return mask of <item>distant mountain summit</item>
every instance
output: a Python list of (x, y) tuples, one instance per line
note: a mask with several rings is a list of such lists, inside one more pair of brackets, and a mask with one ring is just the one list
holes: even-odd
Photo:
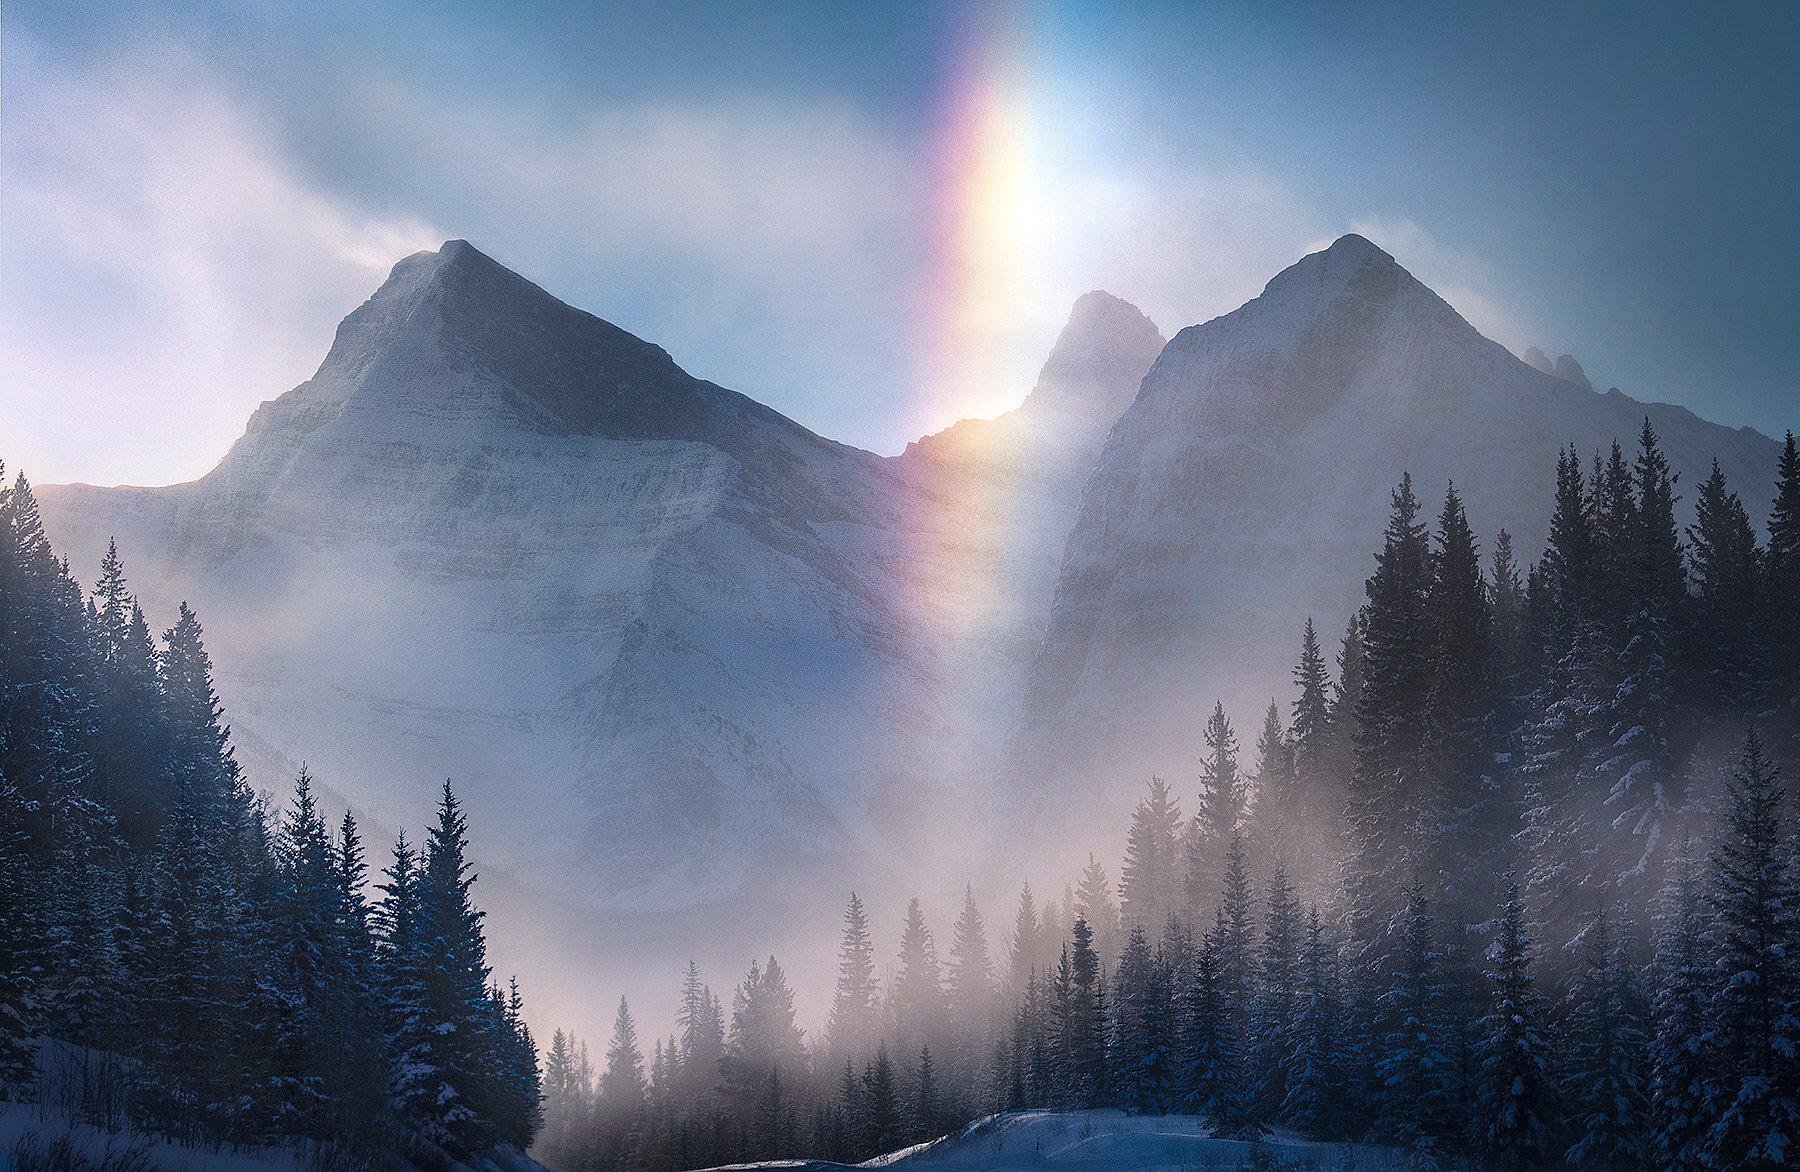
[(1407, 469), (1430, 505), (1453, 475), (1485, 544), (1506, 525), (1526, 558), (1541, 548), (1557, 448), (1630, 442), (1648, 413), (1688, 485), (1717, 457), (1747, 498), (1773, 481), (1774, 442), (1701, 422), (1683, 409), (1593, 393), (1514, 359), (1366, 239), (1351, 235), (1278, 274), (1254, 302), (1167, 341), (1137, 308), (1099, 291), (1081, 297), (1029, 397), (998, 420), (965, 420), (887, 459), (831, 441), (741, 395), (685, 373), (663, 349), (562, 302), (460, 240), (401, 260), (384, 286), (345, 319), (315, 377), (259, 408), (230, 452), (201, 480), (161, 489), (48, 488), (40, 494), (49, 535), (89, 578), (112, 536), (155, 622), (185, 598), (201, 613), (238, 751), (257, 784), (280, 790), (301, 761), (380, 823), (418, 825), (447, 775), (489, 835), (481, 862), (513, 889), (626, 910), (690, 906), (816, 874), (834, 904), (852, 866), (929, 886), (995, 878), (967, 832), (1035, 812), (1032, 851), (1111, 849), (1120, 796), (1159, 772), (1190, 793), (1201, 717), (1222, 696), (1245, 734), (1271, 693), (1285, 700), (1301, 622), (1339, 629), (1357, 604), (1394, 484)]
[(196, 482), (159, 489), (46, 488), (42, 499), (58, 543), (80, 565), (95, 564), (114, 535), (154, 619), (185, 598), (204, 618), (238, 749), (257, 783), (281, 792), (301, 762), (385, 824), (416, 824), (446, 774), (492, 833), (486, 860), (528, 884), (550, 885), (601, 904), (644, 909), (689, 904), (743, 888), (759, 870), (830, 865), (850, 853), (888, 861), (921, 859), (916, 832), (932, 803), (959, 802), (991, 772), (1024, 666), (1036, 644), (1080, 482), (1162, 341), (1138, 311), (1099, 293), (1083, 299), (1032, 402), (997, 424), (1006, 442), (947, 445), (954, 456), (886, 459), (824, 439), (767, 407), (682, 371), (664, 350), (557, 299), (460, 240), (401, 260), (377, 293), (345, 319), (315, 377), (259, 408), (220, 465)]
[(1453, 479), (1487, 554), (1499, 529), (1510, 530), (1521, 562), (1537, 558), (1547, 534), (1557, 450), (1573, 441), (1585, 457), (1620, 441), (1630, 449), (1648, 416), (1684, 485), (1698, 483), (1716, 455), (1732, 484), (1751, 498), (1774, 483), (1775, 443), (1759, 434), (1706, 424), (1682, 408), (1590, 392), (1533, 368), (1478, 333), (1454, 309), (1370, 241), (1351, 234), (1275, 276), (1260, 296), (1234, 312), (1177, 333), (1106, 440), (1073, 527), (1045, 636), (1028, 681), (1005, 772), (1054, 821), (1083, 821), (1102, 810), (1129, 811), (1128, 795), (1154, 772), (1173, 779), (1192, 805), (1204, 718), (1222, 698), (1247, 745), (1270, 698), (1291, 701), (1301, 625), (1311, 615), (1329, 639), (1359, 607), (1396, 484), (1408, 470), (1431, 517)]

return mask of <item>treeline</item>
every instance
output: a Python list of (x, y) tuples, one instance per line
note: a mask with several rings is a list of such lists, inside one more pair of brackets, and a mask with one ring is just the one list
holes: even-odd
[(419, 848), (401, 836), (373, 892), (356, 824), (347, 811), (336, 829), (327, 826), (303, 769), (292, 805), (277, 814), (249, 789), (232, 754), (197, 616), (185, 604), (158, 644), (111, 548), (88, 596), (47, 542), (25, 477), (0, 493), (0, 1082), (8, 1098), (66, 1097), (78, 1115), (110, 1129), (129, 1125), (191, 1143), (327, 1141), (365, 1157), (387, 1152), (426, 1166), (532, 1140), (540, 1122), (538, 1057), (516, 993), (490, 984), (480, 912), (471, 901), (465, 818), (446, 782), (436, 822)]
[(909, 906), (891, 979), (878, 981), (870, 923), (855, 895), (846, 911), (835, 1001), (822, 1036), (803, 1040), (777, 961), (753, 967), (726, 1009), (690, 965), (675, 1033), (644, 1050), (625, 1002), (598, 1071), (581, 1042), (559, 1030), (546, 1057), (544, 1133), (535, 1154), (561, 1172), (673, 1168), (800, 1155), (853, 1161), (938, 1135), (992, 1110), (1099, 1107), (1200, 1114), (1223, 1136), (1254, 1137), (1280, 1125), (1320, 1140), (1374, 1141), (1506, 1165), (1630, 1169), (1749, 1169), (1787, 1166), (1800, 1147), (1800, 840), (1778, 773), (1794, 764), (1800, 677), (1800, 455), (1788, 435), (1764, 542), (1718, 468), (1696, 490), (1696, 524), (1677, 530), (1675, 478), (1647, 422), (1634, 453), (1562, 454), (1548, 548), (1525, 567), (1502, 532), (1485, 560), (1453, 486), (1429, 527), (1409, 476), (1398, 486), (1363, 608), (1349, 621), (1332, 673), (1313, 623), (1303, 629), (1288, 720), (1272, 702), (1248, 766), (1222, 705), (1208, 719), (1194, 813), (1158, 778), (1136, 807), (1116, 887), (1098, 862), (1044, 905), (1025, 887), (1004, 950), (991, 950), (980, 908), (968, 894), (943, 958), (916, 900)]

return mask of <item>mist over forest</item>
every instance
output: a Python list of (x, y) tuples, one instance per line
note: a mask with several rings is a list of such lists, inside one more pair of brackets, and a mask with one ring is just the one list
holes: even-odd
[(898, 933), (849, 892), (840, 923), (812, 926), (839, 944), (825, 1018), (797, 1016), (792, 978), (772, 953), (739, 972), (670, 972), (679, 1010), (671, 1020), (635, 1015), (626, 995), (605, 1038), (547, 1023), (491, 968), (469, 842), (480, 837), (446, 782), (429, 826), (367, 847), (352, 813), (322, 810), (305, 769), (279, 805), (245, 785), (195, 611), (155, 638), (114, 547), (86, 590), (46, 537), (33, 490), (21, 474), (0, 497), (6, 635), (4, 1075), (11, 1090), (102, 1130), (127, 1126), (186, 1145), (290, 1146), (427, 1165), (536, 1159), (555, 1171), (682, 1168), (799, 1157), (850, 1163), (954, 1133), (941, 1158), (999, 1143), (994, 1120), (1073, 1112), (1194, 1117), (1197, 1143), (1319, 1161), (1314, 1144), (1515, 1166), (1750, 1167), (1779, 1162), (1795, 1104), (1795, 825), (1782, 778), (1800, 741), (1800, 454), (1790, 433), (1770, 485), (1737, 487), (1718, 467), (1693, 488), (1693, 524), (1677, 524), (1678, 482), (1649, 419), (1629, 447), (1559, 454), (1545, 548), (1524, 559), (1503, 530), (1484, 553), (1453, 483), (1431, 510), (1408, 474), (1394, 488), (1362, 605), (1335, 641), (1308, 619), (1297, 633), (1290, 692), (1241, 733), (1221, 702), (1206, 717), (1197, 780), (1145, 779), (1120, 854), (1099, 843), (1085, 866), (985, 908), (970, 885), (949, 926), (910, 901)]

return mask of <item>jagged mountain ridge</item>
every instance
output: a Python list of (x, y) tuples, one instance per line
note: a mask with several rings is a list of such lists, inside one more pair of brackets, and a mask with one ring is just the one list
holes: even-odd
[(1164, 340), (1137, 309), (1099, 292), (1084, 296), (1025, 405), (995, 421), (965, 421), (887, 460), (825, 439), (748, 398), (686, 375), (663, 350), (561, 302), (459, 241), (403, 260), (372, 299), (347, 318), (315, 378), (261, 408), (220, 466), (197, 482), (160, 489), (50, 488), (42, 494), (51, 535), (79, 566), (93, 565), (113, 535), (154, 614), (188, 598), (206, 621), (235, 735), (259, 782), (276, 787), (300, 759), (376, 814), (413, 825), (439, 777), (454, 775), (491, 839), (484, 862), (604, 905), (648, 907), (699, 902), (776, 872), (856, 855), (923, 877), (967, 875), (966, 842), (932, 827), (979, 824), (1029, 790), (1035, 854), (1107, 848), (1136, 788), (1154, 770), (1190, 791), (1201, 715), (1222, 695), (1246, 732), (1270, 692), (1287, 699), (1286, 668), (1305, 615), (1338, 625), (1357, 603), (1393, 483), (1410, 467), (1430, 508), (1454, 471), (1484, 541), (1506, 523), (1528, 558), (1540, 547), (1556, 446), (1630, 440), (1648, 411), (1689, 484), (1716, 453), (1747, 496), (1772, 479), (1773, 441), (1699, 422), (1684, 410), (1589, 393), (1513, 359), (1365, 239), (1349, 237), (1283, 271), (1245, 308)]
[(1170, 778), (1192, 809), (1205, 718), (1217, 698), (1225, 700), (1248, 756), (1268, 698), (1290, 701), (1301, 624), (1309, 614), (1332, 641), (1360, 602), (1397, 482), (1410, 470), (1426, 517), (1434, 519), (1453, 477), (1487, 556), (1500, 528), (1511, 532), (1521, 564), (1537, 558), (1547, 533), (1557, 450), (1572, 441), (1586, 454), (1622, 441), (1629, 455), (1648, 415), (1684, 487), (1703, 479), (1714, 456), (1755, 513), (1774, 484), (1775, 442), (1757, 433), (1704, 423), (1683, 408), (1586, 391), (1570, 380), (1534, 369), (1479, 332), (1373, 243), (1352, 234), (1284, 271), (1240, 310), (1176, 334), (1111, 432), (1086, 491), (1005, 767), (1013, 788), (1036, 797), (1041, 819), (1121, 829), (1133, 795), (1154, 771)]
[[(910, 835), (935, 798), (957, 801), (974, 775), (993, 773), (997, 718), (958, 703), (967, 696), (1013, 696), (1045, 609), (1013, 606), (1002, 578), (1024, 574), (1048, 594), (1069, 516), (1010, 534), (993, 509), (971, 526), (969, 484), (993, 495), (1028, 474), (1033, 495), (1070, 515), (1084, 466), (982, 459), (980, 442), (950, 460), (886, 459), (824, 439), (751, 399), (686, 375), (663, 350), (561, 302), (460, 241), (402, 260), (379, 291), (345, 320), (316, 376), (258, 410), (222, 463), (198, 482), (158, 489), (46, 488), (44, 510), (57, 544), (86, 566), (114, 535), (154, 618), (186, 598), (203, 614), (239, 751), (259, 783), (280, 790), (300, 761), (386, 822), (415, 824), (437, 777), (453, 775), (489, 836), (485, 862), (609, 905), (688, 904), (743, 885), (755, 867), (860, 853), (891, 859), (920, 849)], [(1145, 321), (1125, 372), (1104, 389), (1116, 415), (1162, 341)], [(1064, 345), (1105, 369), (1106, 338), (1073, 325)], [(1065, 415), (1083, 402), (1080, 369), (1050, 379)], [(1090, 459), (1112, 418), (1104, 413), (1073, 427)], [(1036, 406), (1017, 412), (1016, 429), (1045, 414)]]

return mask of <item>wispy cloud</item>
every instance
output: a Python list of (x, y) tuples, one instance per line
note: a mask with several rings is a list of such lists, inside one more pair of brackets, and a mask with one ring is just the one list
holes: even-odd
[[(1366, 237), (1392, 255), (1405, 268), (1440, 295), (1484, 335), (1519, 352), (1533, 344), (1536, 326), (1529, 315), (1491, 293), (1493, 282), (1488, 265), (1478, 257), (1443, 246), (1425, 228), (1408, 218), (1372, 216), (1351, 221), (1350, 230)], [(1329, 245), (1328, 239), (1314, 243), (1314, 249)]]
[(7, 458), (41, 479), (159, 482), (196, 476), (218, 458), (255, 403), (307, 377), (336, 319), (372, 289), (374, 280), (399, 255), (436, 244), (439, 232), (418, 218), (358, 206), (311, 183), (271, 146), (272, 136), (252, 111), (165, 44), (152, 70), (142, 61), (111, 61), (79, 69), (54, 62), (17, 34), (4, 49), (9, 108), (1, 126), (8, 164), (0, 174), (0, 243), (8, 259), (0, 296), (0, 431), (9, 436)]
[[(201, 475), (235, 438), (251, 408), (311, 375), (338, 322), (404, 254), (463, 235), (564, 297), (665, 345), (694, 372), (754, 395), (832, 437), (889, 452), (964, 415), (1004, 411), (1023, 397), (1076, 296), (1099, 287), (1136, 302), (1168, 333), (1236, 308), (1321, 233), (1318, 214), (1268, 176), (1246, 168), (1122, 161), (1069, 120), (1050, 118), (1034, 138), (1030, 194), (1015, 225), (1031, 274), (991, 335), (988, 384), (951, 403), (927, 394), (933, 217), (941, 212), (929, 149), (849, 104), (752, 98), (561, 105), (530, 94), (428, 94), (377, 73), (351, 79), (344, 103), (369, 160), (353, 180), (322, 178), (285, 144), (288, 127), (197, 59), (166, 43), (76, 65), (15, 36), (4, 49), (10, 107), (0, 125), (0, 245), (8, 259), (0, 297), (0, 456), (45, 480), (164, 482)], [(1406, 219), (1356, 223), (1493, 335), (1517, 345), (1512, 316), (1479, 293), (1485, 272)]]

